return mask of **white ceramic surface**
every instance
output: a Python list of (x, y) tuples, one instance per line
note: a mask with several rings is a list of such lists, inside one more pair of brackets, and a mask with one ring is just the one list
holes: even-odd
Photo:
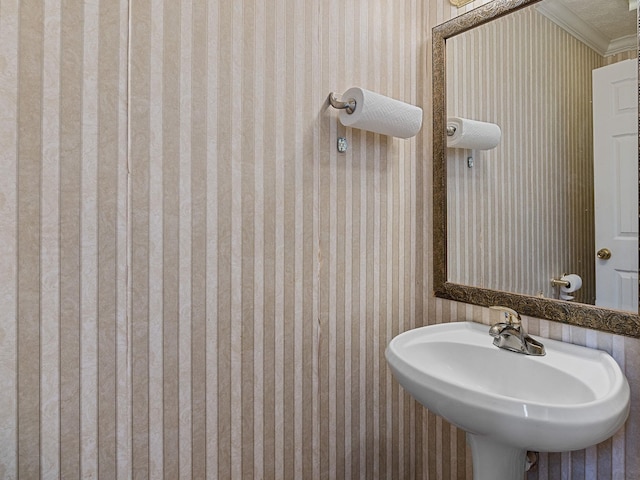
[(614, 359), (605, 352), (548, 339), (535, 338), (544, 344), (547, 354), (541, 357), (529, 356), (500, 349), (493, 345), (486, 325), (469, 322), (456, 322), (413, 329), (396, 336), (390, 343), (386, 351), (387, 360), (397, 380), (410, 394), (431, 411), (471, 434), (488, 438), (513, 448), (537, 451), (564, 451), (581, 449), (598, 443), (613, 435), (622, 425), (628, 416), (630, 392), (628, 382)]

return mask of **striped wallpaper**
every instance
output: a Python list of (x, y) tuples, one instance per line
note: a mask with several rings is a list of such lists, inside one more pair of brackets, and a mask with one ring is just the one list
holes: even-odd
[[(419, 50), (421, 7), (414, 1), (394, 6), (380, 2), (190, 2), (132, 1), (131, 61), (131, 279), (133, 473), (141, 477), (297, 478), (402, 477), (416, 471), (416, 407), (391, 379), (382, 357), (386, 343), (395, 333), (415, 325), (422, 312), (415, 280), (423, 276), (417, 243), (418, 176), (414, 175), (420, 140), (402, 141), (345, 129), (336, 123), (336, 111), (326, 107), (329, 91), (342, 92), (353, 83), (420, 105), (417, 75), (425, 61)], [(351, 146), (347, 154), (339, 155), (335, 147), (337, 135), (346, 135)]]
[(123, 477), (128, 468), (126, 450), (130, 441), (127, 294), (127, 2), (40, 1), (24, 0), (0, 2), (0, 98), (2, 114), (0, 132), (0, 272), (0, 477), (5, 479), (60, 478), (107, 478), (115, 475), (117, 464)]
[[(402, 392), (386, 367), (383, 348), (396, 333), (421, 324), (471, 319), (488, 323), (488, 309), (434, 299), (431, 292), (430, 27), (459, 13), (444, 0), (262, 1), (64, 0), (0, 1), (0, 239), (0, 478), (235, 478), (293, 479), (376, 478), (471, 479), (472, 472), (463, 433), (423, 409)], [(424, 129), (416, 138), (406, 141), (343, 128), (325, 102), (329, 91), (341, 92), (356, 84), (424, 107)], [(556, 472), (601, 472), (597, 478), (638, 478), (639, 413), (636, 407), (625, 430), (604, 445), (579, 453), (543, 455), (539, 479), (556, 478)], [(530, 319), (532, 331), (610, 350), (624, 366), (637, 399), (640, 386), (639, 341)], [(337, 154), (336, 136), (348, 137), (349, 152)]]
[[(449, 185), (450, 279), (455, 282), (495, 289), (556, 298), (558, 294), (548, 281), (565, 273), (577, 273), (583, 278), (583, 287), (575, 295), (578, 302), (595, 304), (595, 285), (593, 203), (593, 129), (591, 115), (591, 71), (611, 62), (574, 38), (537, 11), (535, 5), (455, 37), (447, 41), (448, 111), (454, 115), (496, 123), (502, 127), (502, 141), (495, 150), (473, 152), (476, 161), (473, 169), (467, 167), (468, 150), (449, 149)], [(634, 51), (616, 56), (615, 61), (636, 56)]]

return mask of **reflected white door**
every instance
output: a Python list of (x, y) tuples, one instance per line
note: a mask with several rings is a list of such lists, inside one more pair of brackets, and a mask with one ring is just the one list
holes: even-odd
[(596, 305), (636, 312), (638, 308), (638, 167), (637, 60), (630, 60), (593, 70), (594, 160), (595, 237), (596, 250), (602, 258), (596, 258)]

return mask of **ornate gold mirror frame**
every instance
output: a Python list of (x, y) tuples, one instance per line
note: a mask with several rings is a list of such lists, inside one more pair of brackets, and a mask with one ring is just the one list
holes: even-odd
[(446, 40), (453, 36), (535, 3), (541, 0), (496, 0), (433, 28), (433, 156), (434, 274), (434, 292), (437, 297), (483, 306), (502, 305), (512, 308), (525, 315), (608, 332), (623, 335), (640, 338), (640, 318), (639, 314), (606, 309), (593, 306), (476, 287), (449, 282), (447, 272), (447, 162), (446, 139)]
[(467, 4), (472, 2), (474, 0), (449, 0), (452, 5), (457, 7), (459, 8)]

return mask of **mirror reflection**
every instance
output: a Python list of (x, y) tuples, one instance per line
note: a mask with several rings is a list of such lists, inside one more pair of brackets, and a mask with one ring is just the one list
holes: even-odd
[[(638, 237), (637, 56), (636, 11), (629, 8), (628, 0), (545, 0), (446, 40), (446, 76), (447, 116), (478, 120), (499, 125), (503, 135), (497, 147), (489, 150), (447, 148), (447, 280), (455, 283), (636, 312), (638, 307)], [(573, 274), (572, 284), (566, 285), (564, 274)]]

